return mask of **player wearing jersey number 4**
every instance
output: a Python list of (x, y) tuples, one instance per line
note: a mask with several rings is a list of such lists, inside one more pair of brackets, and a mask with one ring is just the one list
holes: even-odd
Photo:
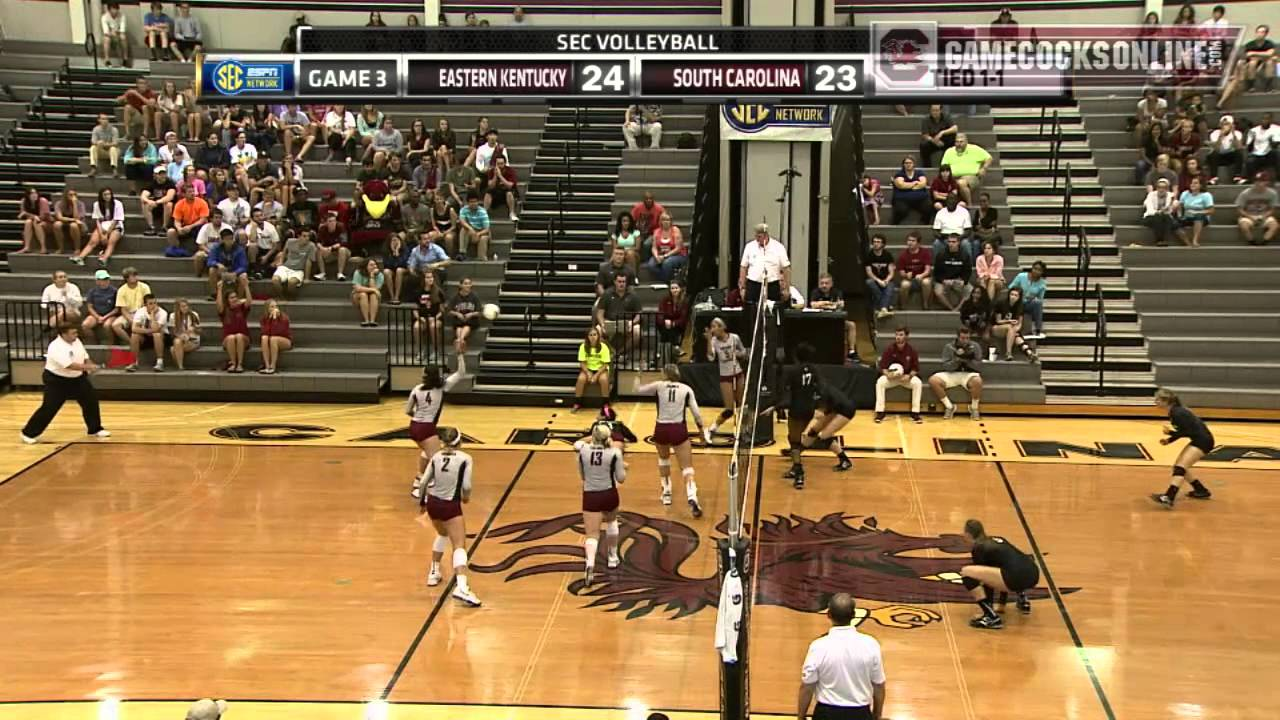
[(1182, 438), (1190, 439), (1190, 443), (1182, 449), (1175, 462), (1169, 487), (1165, 492), (1151, 496), (1154, 501), (1171, 510), (1184, 481), (1189, 481), (1193, 488), (1187, 496), (1197, 499), (1208, 499), (1213, 495), (1200, 481), (1192, 476), (1191, 468), (1214, 449), (1216, 440), (1203, 421), (1181, 404), (1180, 398), (1170, 390), (1162, 388), (1155, 393), (1155, 405), (1169, 413), (1171, 426), (1164, 429), (1165, 437), (1160, 441), (1163, 446)]
[(626, 466), (622, 451), (612, 445), (611, 430), (606, 423), (598, 423), (592, 427), (589, 439), (575, 442), (574, 447), (577, 452), (580, 475), (583, 483), (582, 507), (585, 541), (585, 585), (592, 584), (601, 526), (605, 525), (607, 558), (607, 568), (613, 569), (619, 566), (618, 545), (619, 529), (616, 515), (620, 502), (616, 485), (626, 479)]
[(441, 369), (434, 367), (423, 368), (422, 382), (411, 390), (405, 409), (406, 414), (411, 417), (409, 432), (412, 439), (420, 448), (418, 471), (413, 480), (411, 495), (416, 498), (421, 498), (420, 481), (430, 460), (440, 448), (437, 425), (443, 409), (445, 392), (450, 391), (465, 374), (464, 356), (458, 355), (458, 371), (441, 381)]
[(692, 388), (680, 381), (680, 371), (676, 364), (667, 364), (664, 368), (665, 381), (643, 385), (636, 391), (642, 395), (655, 394), (657, 401), (657, 416), (653, 437), (658, 455), (658, 469), (661, 482), (661, 500), (664, 505), (670, 505), (672, 500), (670, 457), (673, 451), (678, 459), (686, 486), (687, 500), (694, 517), (700, 517), (702, 513), (698, 500), (692, 460), (692, 448), (686, 423), (686, 411), (691, 413), (700, 433), (707, 444), (711, 443), (710, 430), (704, 427), (703, 420)]
[(469, 501), (472, 485), (473, 459), (460, 449), (462, 435), (454, 428), (443, 428), (438, 431), (438, 437), (444, 447), (429, 460), (422, 482), (424, 489), (421, 505), (437, 534), (432, 546), (432, 558), (427, 581), (427, 586), (437, 586), (442, 580), (441, 562), (446, 548), (451, 545), (455, 584), (452, 596), (471, 606), (478, 607), (482, 604), (469, 586), (467, 570), (468, 560), (465, 547), (466, 533), (462, 505)]

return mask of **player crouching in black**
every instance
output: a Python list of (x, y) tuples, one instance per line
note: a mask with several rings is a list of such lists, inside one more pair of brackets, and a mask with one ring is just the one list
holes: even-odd
[(993, 602), (994, 591), (1000, 591), (999, 611), (1003, 612), (1008, 593), (1015, 593), (1017, 607), (1025, 615), (1032, 611), (1026, 591), (1036, 586), (1040, 578), (1039, 568), (1032, 557), (1022, 552), (1003, 538), (988, 536), (980, 520), (971, 519), (965, 522), (964, 534), (973, 543), (971, 554), (973, 564), (961, 568), (962, 583), (975, 599), (982, 614), (970, 620), (970, 626), (979, 629), (1003, 629), (1003, 621)]
[(1203, 421), (1181, 404), (1180, 398), (1173, 392), (1165, 388), (1159, 388), (1155, 395), (1155, 405), (1169, 413), (1171, 426), (1164, 429), (1165, 437), (1159, 441), (1163, 446), (1186, 437), (1191, 442), (1179, 453), (1172, 471), (1171, 483), (1164, 493), (1151, 495), (1154, 501), (1167, 508), (1172, 509), (1177, 495), (1184, 481), (1189, 481), (1192, 486), (1189, 496), (1198, 499), (1209, 499), (1213, 494), (1193, 476), (1190, 468), (1215, 448), (1215, 439)]
[(847, 396), (829, 383), (820, 382), (818, 386), (817, 408), (819, 412), (806, 434), (803, 441), (805, 448), (828, 448), (837, 456), (838, 462), (833, 469), (838, 472), (843, 472), (852, 468), (852, 464), (843, 447), (838, 432), (851, 421), (856, 412), (855, 406)]

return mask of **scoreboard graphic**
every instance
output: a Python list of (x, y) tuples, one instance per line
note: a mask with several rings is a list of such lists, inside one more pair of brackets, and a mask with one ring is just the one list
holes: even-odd
[(836, 28), (718, 28), (679, 30), (653, 28), (615, 31), (495, 28), (300, 28), (298, 55), (205, 56), (198, 67), (201, 100), (230, 103), (262, 100), (312, 102), (338, 101), (529, 102), (575, 99), (711, 102), (874, 103), (1046, 100), (1066, 97), (1081, 90), (1130, 92), (1152, 83), (1176, 83), (1184, 87), (1216, 88), (1239, 50), (1243, 29), (1122, 26), (946, 26), (919, 22)]

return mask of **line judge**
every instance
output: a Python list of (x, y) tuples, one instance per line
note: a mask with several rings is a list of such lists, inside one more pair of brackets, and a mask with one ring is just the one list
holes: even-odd
[(759, 300), (762, 286), (765, 288), (766, 298), (776, 302), (789, 295), (790, 277), (790, 262), (787, 251), (783, 244), (769, 235), (769, 228), (767, 224), (761, 223), (755, 226), (754, 242), (748, 242), (742, 253), (738, 285), (744, 296), (744, 304), (753, 305)]
[(74, 397), (80, 406), (89, 435), (104, 438), (110, 437), (111, 433), (102, 427), (100, 416), (100, 409), (95, 390), (88, 376), (100, 367), (90, 359), (84, 346), (78, 337), (77, 326), (64, 322), (57, 327), (58, 336), (53, 339), (46, 351), (46, 361), (43, 373), (44, 386), (42, 403), (20, 432), (23, 443), (35, 444), (67, 400)]
[(847, 593), (838, 593), (831, 598), (828, 613), (832, 626), (831, 630), (811, 643), (803, 665), (796, 719), (806, 720), (810, 706), (816, 694), (817, 704), (812, 715), (813, 720), (880, 720), (885, 698), (885, 680), (879, 643), (871, 636), (860, 633), (852, 624), (856, 607), (853, 597)]

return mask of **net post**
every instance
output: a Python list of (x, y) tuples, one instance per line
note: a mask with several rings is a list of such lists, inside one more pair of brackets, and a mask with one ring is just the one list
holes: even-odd
[(742, 580), (743, 593), (742, 600), (743, 606), (737, 641), (737, 662), (725, 662), (721, 656), (717, 655), (720, 672), (721, 707), (720, 720), (747, 720), (750, 714), (749, 701), (749, 620), (752, 604), (749, 599), (753, 597), (751, 582), (749, 549), (750, 541), (739, 534), (734, 538), (717, 540), (718, 573), (722, 584), (731, 567), (735, 569)]

